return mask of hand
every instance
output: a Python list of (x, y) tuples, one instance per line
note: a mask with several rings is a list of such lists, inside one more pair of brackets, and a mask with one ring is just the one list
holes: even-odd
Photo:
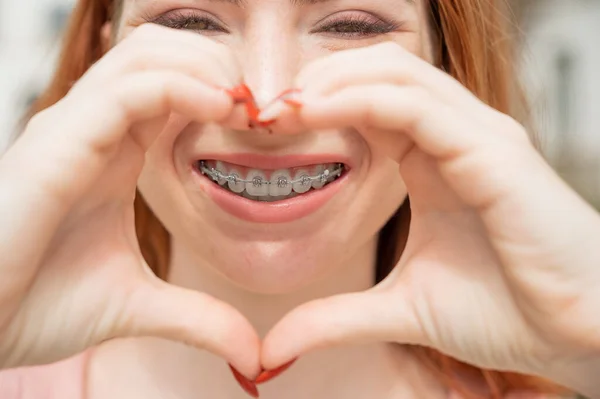
[(380, 284), (367, 292), (337, 296), (305, 304), (284, 317), (265, 338), (262, 353), (263, 367), (272, 368), (309, 351), (329, 345), (373, 341), (423, 345), (479, 367), (539, 375), (588, 393), (598, 393), (597, 375), (600, 369), (600, 216), (559, 179), (533, 147), (522, 125), (484, 104), (451, 77), (394, 44), (387, 43), (367, 48), (340, 52), (311, 64), (300, 74), (297, 83), (304, 104), (298, 116), (310, 130), (353, 125), (379, 152), (397, 161), (411, 199), (412, 223), (405, 252), (394, 271)]
[(235, 61), (223, 47), (201, 36), (149, 25), (137, 29), (88, 71), (63, 100), (33, 118), (20, 139), (0, 161), (0, 254), (0, 350), (0, 369), (56, 362), (109, 339), (121, 337), (153, 336), (186, 343), (222, 356), (245, 375), (252, 376), (259, 373), (259, 339), (248, 321), (232, 307), (200, 293), (171, 286), (155, 277), (143, 260), (135, 234), (133, 204), (138, 176), (143, 166), (145, 152), (162, 130), (173, 113), (197, 122), (223, 121), (232, 113), (233, 101), (225, 91), (215, 87), (233, 87), (242, 79)]

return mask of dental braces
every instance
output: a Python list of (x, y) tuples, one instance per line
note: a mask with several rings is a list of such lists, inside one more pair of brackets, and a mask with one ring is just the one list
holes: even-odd
[(273, 182), (264, 179), (260, 176), (257, 176), (250, 180), (241, 179), (240, 176), (234, 173), (227, 175), (216, 169), (207, 167), (204, 161), (199, 161), (199, 169), (202, 173), (207, 175), (215, 181), (223, 180), (230, 183), (235, 184), (239, 183), (250, 184), (257, 188), (266, 185), (276, 184), (278, 188), (284, 188), (291, 184), (300, 184), (303, 186), (309, 186), (316, 181), (324, 184), (331, 177), (340, 177), (344, 170), (344, 164), (338, 164), (336, 169), (331, 172), (328, 168), (316, 176), (303, 175), (299, 178), (294, 180), (289, 180), (283, 176), (278, 177), (277, 181)]

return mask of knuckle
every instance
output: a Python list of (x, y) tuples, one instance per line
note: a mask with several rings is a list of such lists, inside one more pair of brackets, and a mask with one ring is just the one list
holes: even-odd
[(101, 102), (108, 104), (112, 104), (113, 112), (117, 113), (118, 117), (128, 123), (132, 123), (135, 121), (136, 115), (135, 109), (129, 100), (128, 92), (130, 91), (130, 85), (121, 81), (120, 84), (114, 84), (108, 88), (104, 96), (101, 97)]
[(138, 48), (126, 54), (126, 64), (133, 68), (137, 70), (147, 70), (151, 68), (155, 65), (156, 57), (156, 49), (148, 49), (144, 47), (142, 48)]
[(30, 130), (35, 130), (39, 127), (44, 126), (45, 122), (46, 118), (47, 120), (48, 109), (45, 109), (35, 114), (27, 121), (25, 130), (29, 131)]
[(413, 104), (420, 110), (425, 110), (434, 100), (434, 98), (430, 92), (422, 87), (418, 86), (408, 88), (407, 94)]
[(165, 29), (155, 24), (149, 23), (145, 23), (133, 31), (129, 36), (132, 40), (147, 39), (145, 38), (155, 37), (156, 34), (163, 33)]
[(413, 87), (408, 90), (406, 98), (410, 99), (408, 103), (411, 110), (411, 116), (408, 120), (408, 128), (415, 131), (424, 121), (430, 113), (429, 111), (432, 107), (433, 97), (429, 91), (421, 87)]
[(55, 114), (57, 109), (63, 106), (64, 100), (62, 100), (57, 103), (38, 112), (29, 118), (24, 127), (25, 132), (31, 132), (47, 130), (48, 126), (52, 126), (54, 121), (56, 122)]
[(532, 138), (524, 126), (516, 120), (508, 115), (504, 114), (500, 114), (498, 118), (498, 126), (500, 127), (504, 134), (509, 136), (513, 140), (517, 143), (522, 144), (532, 144)]
[(422, 87), (418, 86), (409, 89), (409, 94), (412, 99), (417, 103), (422, 104), (430, 104), (433, 98), (430, 92)]

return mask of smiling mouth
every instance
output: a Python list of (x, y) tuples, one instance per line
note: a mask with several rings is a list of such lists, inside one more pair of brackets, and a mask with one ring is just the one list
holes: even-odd
[(341, 163), (333, 163), (310, 165), (286, 169), (271, 170), (253, 169), (216, 160), (201, 160), (196, 163), (196, 169), (203, 175), (208, 178), (216, 185), (229, 192), (252, 201), (263, 202), (276, 202), (302, 196), (313, 191), (321, 190), (340, 178), (348, 171), (348, 167)]

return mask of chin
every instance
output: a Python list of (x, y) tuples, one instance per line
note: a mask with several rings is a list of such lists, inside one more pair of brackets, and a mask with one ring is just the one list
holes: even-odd
[(289, 240), (277, 242), (233, 242), (221, 243), (222, 252), (215, 255), (215, 268), (217, 272), (225, 276), (228, 280), (242, 289), (250, 292), (268, 295), (278, 295), (292, 293), (317, 284), (329, 275), (340, 269), (344, 262), (343, 253), (338, 252), (338, 246), (332, 246), (315, 239), (308, 239), (302, 240)]
[(397, 164), (387, 159), (373, 159), (367, 145), (358, 134), (334, 134), (304, 135), (307, 141), (301, 143), (297, 138), (267, 136), (269, 147), (260, 147), (260, 140), (246, 141), (247, 133), (238, 139), (228, 137), (236, 146), (223, 144), (224, 133), (183, 134), (171, 142), (158, 141), (151, 150), (139, 181), (140, 191), (153, 211), (189, 256), (246, 290), (265, 294), (282, 294), (302, 289), (341, 269), (366, 245), (372, 242), (406, 196), (406, 189), (399, 175)]

